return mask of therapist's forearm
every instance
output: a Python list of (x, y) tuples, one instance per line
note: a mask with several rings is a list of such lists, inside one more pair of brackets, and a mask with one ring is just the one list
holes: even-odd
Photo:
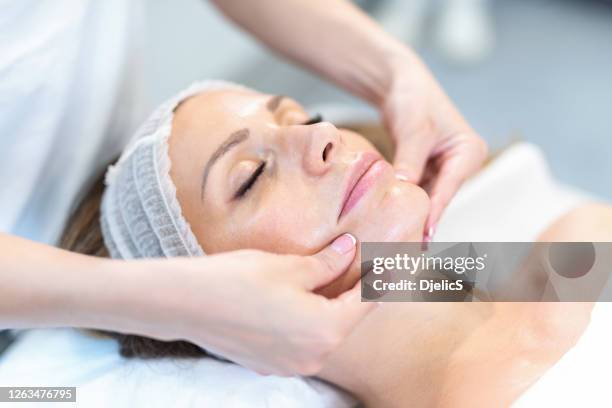
[(330, 79), (342, 87), (376, 105), (380, 104), (393, 79), (393, 75), (398, 64), (414, 58), (414, 54), (408, 48), (388, 34), (374, 21), (350, 2), (342, 0), (253, 0), (249, 1), (235, 0), (212, 0), (216, 5), (232, 20), (277, 52)]
[[(0, 328), (25, 328), (70, 326), (112, 329), (127, 326), (118, 317), (129, 310), (132, 297), (129, 292), (134, 289), (127, 271), (121, 271), (117, 261), (91, 257), (73, 253), (0, 233)], [(128, 269), (128, 265), (121, 264), (123, 269)], [(122, 274), (123, 278), (118, 280), (118, 274)]]

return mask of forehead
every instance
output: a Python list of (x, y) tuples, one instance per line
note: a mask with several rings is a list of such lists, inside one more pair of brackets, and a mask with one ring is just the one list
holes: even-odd
[(201, 93), (191, 97), (180, 103), (175, 110), (173, 126), (186, 126), (184, 125), (196, 126), (210, 124), (221, 124), (225, 121), (238, 121), (242, 118), (244, 118), (262, 113), (262, 107), (265, 108), (266, 101), (270, 99), (270, 95), (247, 90), (216, 90)]
[(202, 158), (202, 153), (209, 151), (217, 146), (230, 134), (236, 130), (265, 119), (267, 114), (266, 103), (272, 96), (247, 90), (216, 90), (198, 94), (185, 100), (176, 108), (172, 125), (172, 135), (170, 140), (175, 149), (182, 150), (181, 154), (188, 154), (193, 149), (199, 152), (198, 156)]
[(291, 99), (257, 92), (252, 90), (230, 89), (224, 89), (204, 92), (186, 99), (175, 110), (172, 128), (171, 145), (180, 149), (181, 144), (186, 149), (198, 149), (200, 159), (203, 154), (210, 153), (226, 139), (231, 133), (244, 128), (255, 128), (265, 123), (274, 123), (277, 115), (288, 109), (296, 109), (302, 111), (302, 107)]

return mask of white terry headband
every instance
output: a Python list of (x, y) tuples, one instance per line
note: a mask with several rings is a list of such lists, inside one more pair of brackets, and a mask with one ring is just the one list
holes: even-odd
[(106, 185), (101, 208), (101, 224), (104, 241), (112, 257), (121, 259), (201, 256), (205, 254), (184, 217), (176, 195), (176, 188), (170, 177), (171, 164), (168, 152), (168, 142), (171, 132), (175, 108), (184, 100), (199, 93), (219, 89), (234, 89), (247, 90), (248, 88), (228, 82), (212, 80), (196, 82), (158, 107), (139, 128), (115, 165), (109, 167), (105, 181)]

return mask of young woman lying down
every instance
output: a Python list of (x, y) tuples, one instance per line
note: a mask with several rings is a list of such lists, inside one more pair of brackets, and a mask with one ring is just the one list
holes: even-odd
[[(421, 241), (428, 208), (428, 196), (420, 187), (395, 179), (392, 167), (365, 137), (309, 115), (291, 98), (264, 94), (224, 83), (204, 83), (195, 85), (155, 112), (108, 175), (106, 189), (100, 185), (93, 189), (77, 210), (66, 231), (63, 247), (83, 253), (117, 257), (200, 256), (241, 249), (256, 249), (288, 254), (312, 254), (346, 231), (363, 241)], [(362, 322), (340, 348), (330, 356), (318, 376), (350, 392), (370, 407), (438, 406), (507, 406), (549, 369), (576, 343), (588, 324), (592, 305), (588, 303), (383, 303)], [(602, 205), (591, 204), (568, 213), (554, 222), (539, 236), (542, 241), (612, 240), (612, 210)], [(207, 357), (206, 351), (180, 340), (165, 342), (125, 334), (105, 333), (118, 340), (123, 355), (131, 357)], [(353, 286), (361, 277), (357, 259), (345, 275), (318, 291), (327, 296), (335, 296)]]

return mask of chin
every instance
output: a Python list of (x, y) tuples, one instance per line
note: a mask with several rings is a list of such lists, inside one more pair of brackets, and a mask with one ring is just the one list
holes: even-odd
[(371, 209), (369, 215), (361, 217), (361, 223), (356, 227), (354, 232), (360, 242), (418, 242), (422, 240), (425, 223), (430, 210), (430, 201), (426, 192), (418, 186), (402, 182), (394, 182), (386, 191), (381, 200)]
[[(359, 221), (353, 230), (348, 231), (355, 235), (359, 242), (421, 242), (423, 237), (424, 225), (429, 213), (430, 205), (429, 198), (425, 191), (418, 186), (402, 182), (394, 182), (377, 205), (370, 208), (368, 214), (359, 217)], [(358, 247), (358, 253), (356, 258), (349, 268), (347, 272), (328, 285), (320, 289), (318, 293), (330, 298), (335, 297), (354, 286), (360, 276), (360, 258), (359, 253), (360, 247)]]

